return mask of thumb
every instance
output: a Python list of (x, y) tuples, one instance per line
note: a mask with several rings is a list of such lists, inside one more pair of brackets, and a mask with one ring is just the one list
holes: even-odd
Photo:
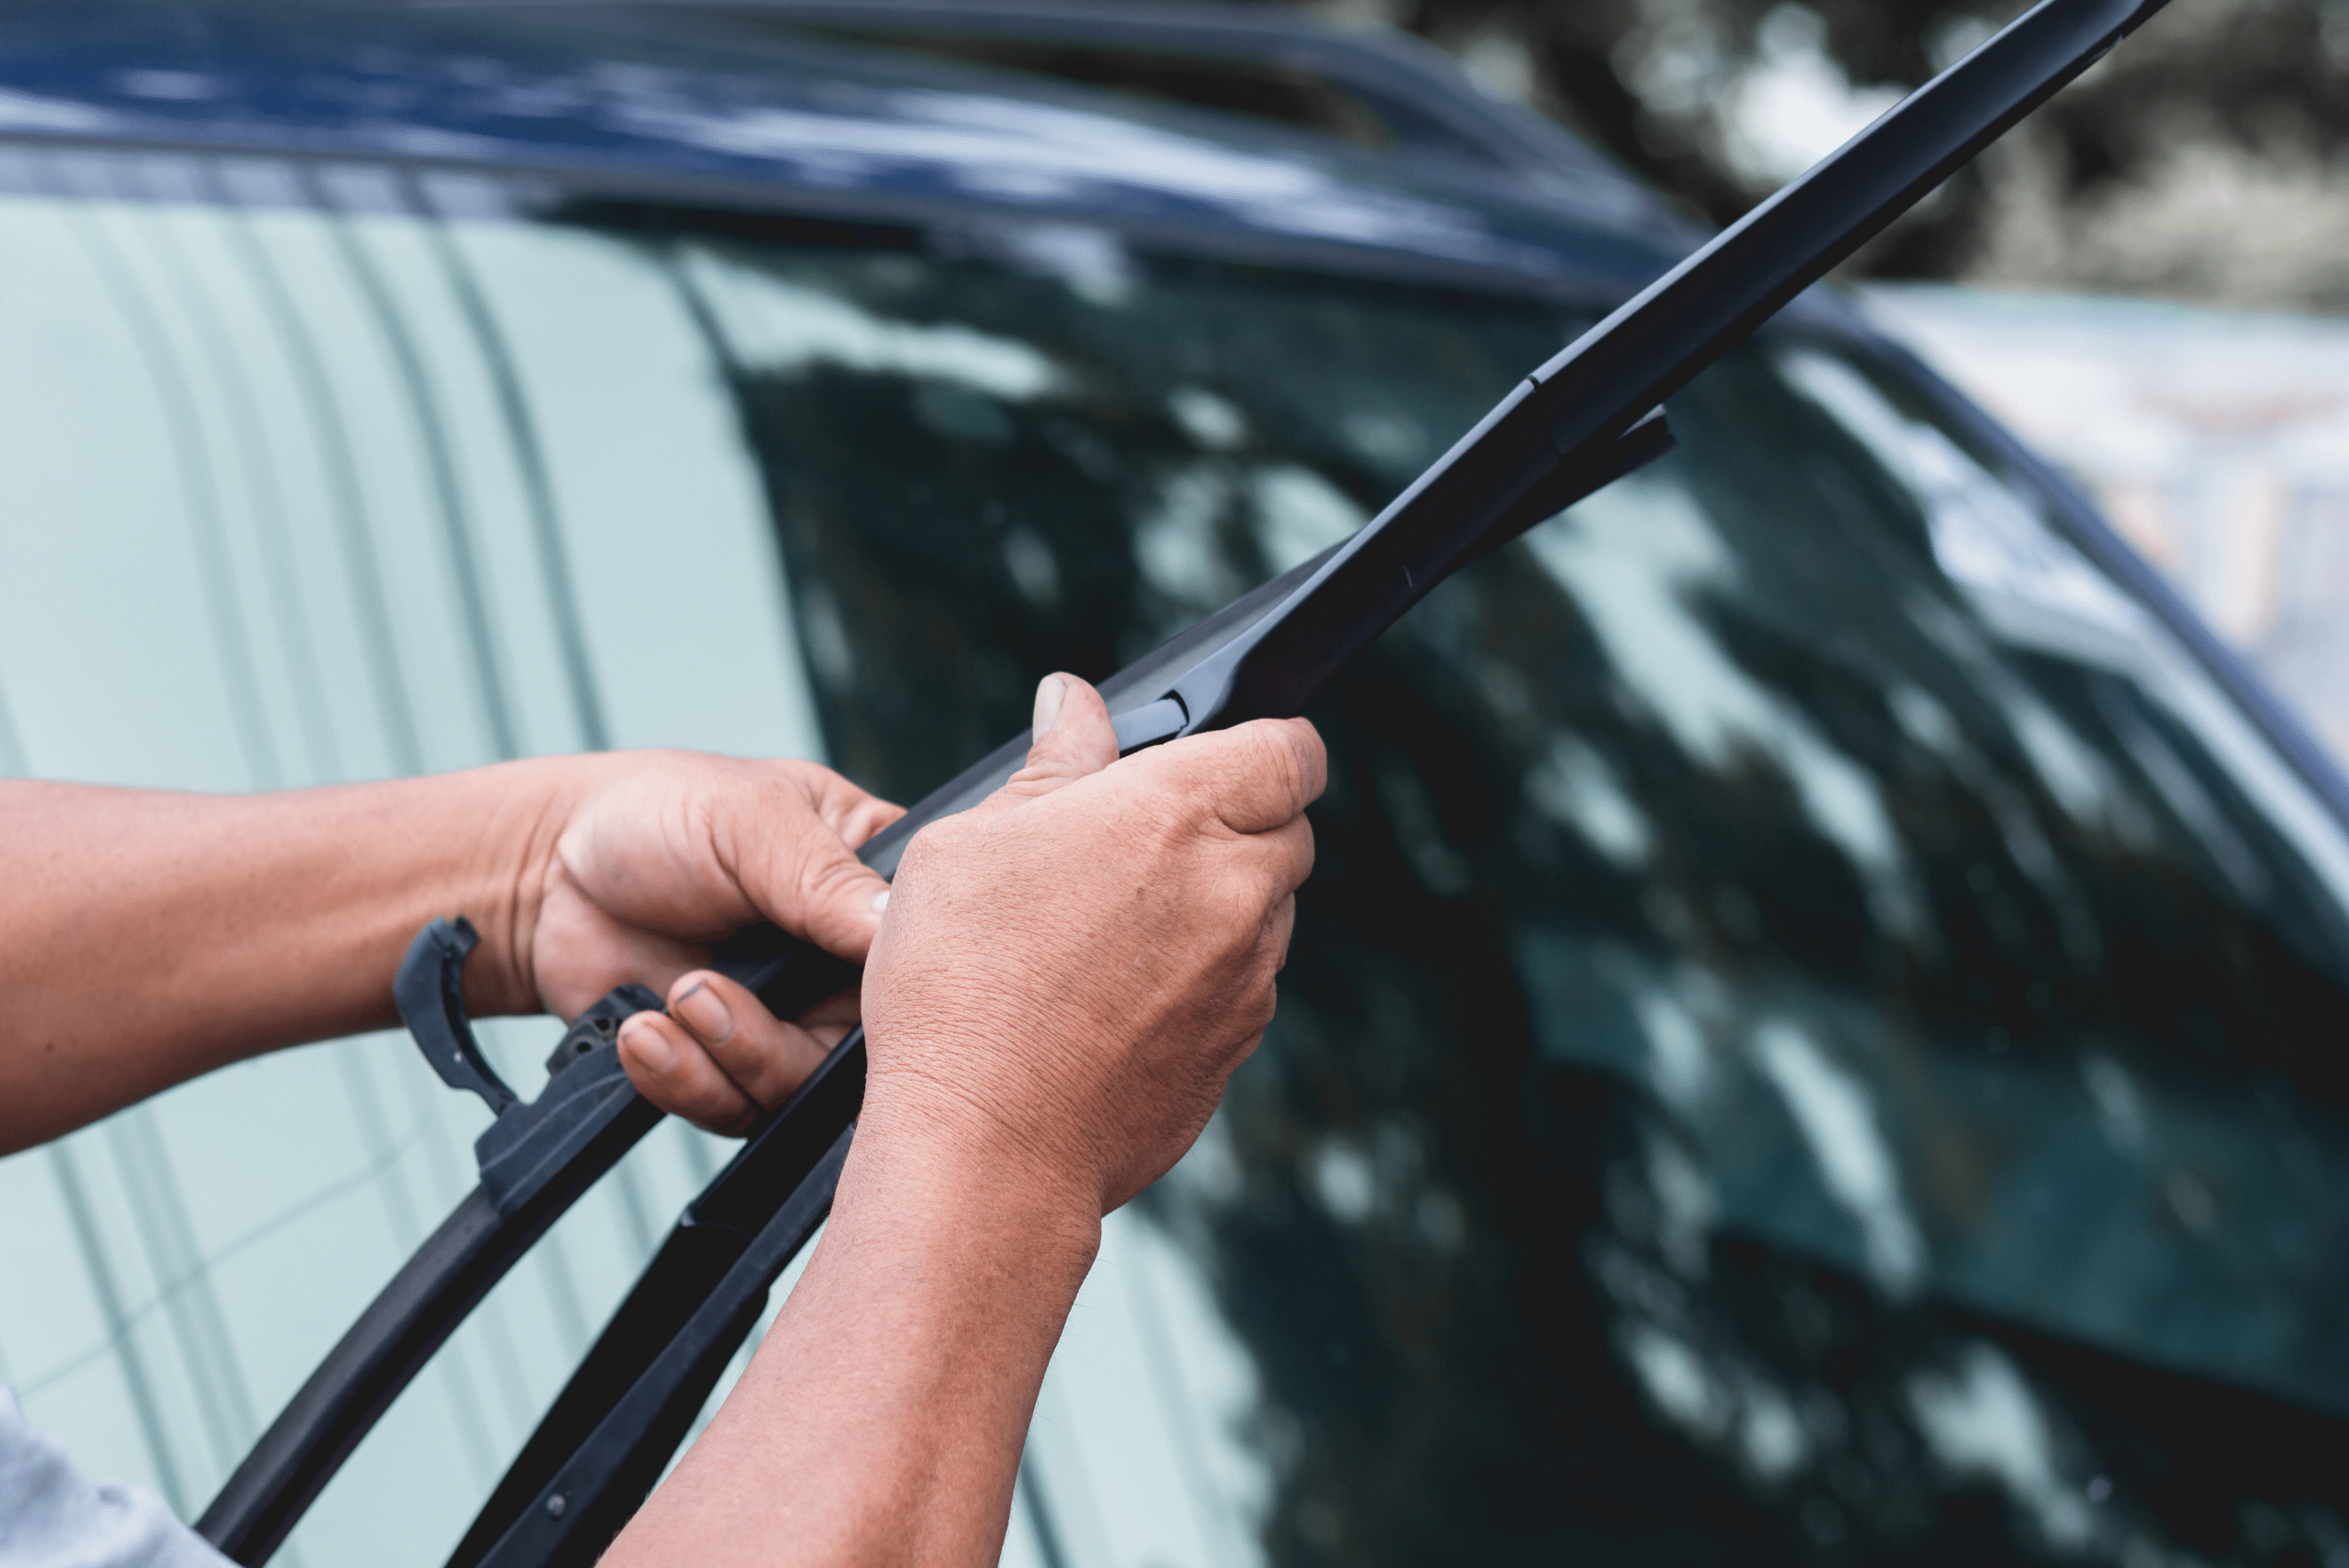
[(1078, 778), (1100, 771), (1118, 758), (1118, 740), (1105, 702), (1092, 685), (1075, 676), (1063, 673), (1046, 675), (1038, 686), (1032, 721), (1033, 740), (1026, 764), (974, 811), (984, 815), (1008, 808), (1020, 801), (1046, 795)]

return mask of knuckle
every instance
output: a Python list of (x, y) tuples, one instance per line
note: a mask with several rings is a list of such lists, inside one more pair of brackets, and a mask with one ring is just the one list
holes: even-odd
[(1308, 879), (1316, 864), (1317, 853), (1316, 840), (1309, 826), (1300, 819), (1297, 824), (1299, 830), (1282, 844), (1278, 875), (1286, 889), (1291, 893)]
[(1326, 760), (1318, 733), (1308, 721), (1290, 718), (1267, 727), (1266, 745), (1277, 755), (1280, 783), (1290, 817), (1299, 813), (1321, 793), (1321, 781)]
[(1326, 781), (1328, 757), (1327, 745), (1317, 727), (1308, 719), (1298, 717), (1285, 721), (1285, 732), (1299, 764), (1302, 776), (1317, 796)]
[(950, 825), (951, 819), (942, 819), (925, 826), (911, 836), (900, 856), (897, 880), (903, 882), (910, 873), (918, 879), (920, 871), (946, 851), (952, 840), (953, 830)]
[(1223, 934), (1228, 946), (1252, 945), (1264, 919), (1266, 902), (1264, 890), (1253, 875), (1229, 875), (1219, 879), (1209, 898), (1219, 930)]
[(1280, 720), (1253, 720), (1241, 727), (1238, 732), (1246, 740), (1250, 770), (1256, 774), (1285, 780), (1294, 771), (1295, 752), (1282, 739)]
[(1212, 797), (1228, 768), (1230, 730), (1186, 738), (1141, 752), (1139, 757), (1157, 777), (1154, 782), (1160, 789), (1187, 796)]
[(810, 856), (803, 871), (802, 883), (808, 892), (821, 898), (839, 894), (863, 881), (871, 874), (862, 862), (850, 854), (826, 852)]

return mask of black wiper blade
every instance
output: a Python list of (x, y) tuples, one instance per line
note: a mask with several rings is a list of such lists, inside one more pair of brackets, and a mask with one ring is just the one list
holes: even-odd
[[(1258, 717), (1297, 715), (1332, 675), (1430, 589), (1467, 562), (1668, 447), (1659, 405), (2159, 8), (2165, 0), (2043, 0), (1817, 166), (1780, 191), (1536, 371), (1369, 525), (1101, 684), (1125, 750)], [(779, 1271), (823, 1218), (863, 1089), (863, 1031), (852, 1033), (690, 1207), (475, 1521), (451, 1567), (537, 1568), (589, 1562), (647, 1491), (750, 1326)], [(495, 1213), (487, 1146), (484, 1184), (384, 1294), (259, 1446), (198, 1527), (236, 1561), (260, 1563), (389, 1398), (546, 1224), (616, 1158), (611, 1142), (652, 1114), (624, 1089), (607, 1092), (618, 1067), (613, 1048), (584, 1040), (584, 1053), (549, 1083), (587, 1067), (597, 1090), (561, 1119), (516, 1121), (505, 1167), (532, 1171), (532, 1197), (511, 1216)], [(849, 978), (839, 962), (763, 927), (740, 937), (715, 963), (791, 1017)], [(866, 845), (861, 858), (886, 876), (918, 828), (982, 800), (1021, 764), (1029, 742), (1021, 736), (974, 764)]]
[(657, 1123), (661, 1113), (635, 1092), (618, 1059), (618, 1026), (635, 1012), (662, 1006), (661, 996), (638, 984), (618, 986), (572, 1022), (557, 1045), (548, 1085), (534, 1103), (518, 1102), (474, 1045), (462, 1006), (462, 965), (478, 939), (462, 919), (432, 921), (413, 945), (395, 982), (395, 995), (427, 1060), (451, 1086), (480, 1095), (497, 1118), (475, 1144), (481, 1181), (395, 1274), (281, 1413), (207, 1508), (195, 1528), (227, 1556), (248, 1564), (265, 1561), (369, 1429), (460, 1323), (554, 1222)]
[(1490, 544), (1482, 530), (1496, 516), (1575, 463), (1595, 463), (1662, 403), (2161, 8), (2166, 0), (2043, 0), (1641, 292), (1537, 370), (1245, 640), (1186, 674), (1172, 690), (1197, 728), (1233, 715), (1293, 714), (1355, 651), (1437, 581)]
[[(1666, 442), (1656, 406), (2159, 8), (2164, 0), (2044, 0), (1542, 365), (1386, 509), (1351, 539), (1263, 588), (1103, 685), (1124, 748), (1258, 717), (1296, 715), (1343, 664), (1444, 577), (1497, 543), (1657, 453)], [(640, 1503), (780, 1271), (827, 1209), (837, 1166), (817, 1162), (791, 1192), (763, 1195), (773, 1220), (743, 1239), (714, 1286), (669, 1296), (658, 1268), (648, 1271), (628, 1306), (670, 1332), (600, 1341), (474, 1523), (450, 1568), (584, 1568)], [(1017, 739), (923, 804), (919, 815), (974, 805), (1019, 765), (1027, 743)], [(838, 1148), (813, 1101), (781, 1117), (803, 1150)], [(828, 1096), (831, 1116), (852, 1119), (862, 1085), (862, 1031), (842, 1043), (840, 1059), (856, 1059), (856, 1083)], [(739, 1201), (730, 1170), (706, 1196)], [(902, 835), (882, 851), (893, 866)]]
[[(535, 1102), (520, 1102), (474, 1046), (462, 1005), (462, 966), (474, 939), (461, 919), (435, 921), (417, 939), (395, 989), (420, 1051), (451, 1087), (479, 1095), (497, 1118), (475, 1144), (481, 1182), (373, 1300), (248, 1454), (198, 1521), (197, 1531), (239, 1563), (263, 1563), (367, 1432), (449, 1336), (540, 1238), (657, 1122), (660, 1113), (632, 1090), (613, 1040), (624, 1018), (663, 1003), (642, 985), (619, 986), (573, 1023), (550, 1062), (550, 1082)], [(747, 1247), (770, 1245), (763, 1231), (775, 1205), (759, 1195), (790, 1193), (853, 1119), (863, 1092), (862, 1031), (838, 1048), (795, 1097), (755, 1128), (742, 1151), (680, 1221), (483, 1514), (503, 1518), (514, 1489), (543, 1470), (551, 1434), (576, 1431), (585, 1411), (600, 1418), (676, 1335)], [(1211, 616), (1102, 684), (1126, 750), (1232, 718), (1210, 714), (1193, 723), (1175, 702), (1147, 697), (1250, 638), (1344, 547), (1326, 550)], [(855, 968), (763, 925), (723, 942), (709, 965), (743, 984), (778, 1016), (790, 1018), (855, 980)], [(1014, 739), (918, 804), (858, 851), (885, 878), (919, 828), (982, 801), (1023, 763), (1029, 742)], [(1561, 465), (1484, 539), (1487, 550), (1669, 447), (1661, 417), (1645, 421), (1599, 465)], [(680, 1378), (632, 1429), (631, 1454), (670, 1451), (706, 1393), (756, 1314), (728, 1313), (708, 1331), (726, 1345), (678, 1362)], [(1353, 641), (1365, 646), (1399, 607)], [(456, 1561), (489, 1544), (469, 1536)], [(802, 1150), (806, 1129), (820, 1123), (818, 1143)], [(829, 1210), (828, 1187), (807, 1228)]]

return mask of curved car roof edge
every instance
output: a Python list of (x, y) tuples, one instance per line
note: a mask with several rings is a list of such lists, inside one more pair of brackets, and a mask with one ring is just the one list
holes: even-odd
[[(1299, 131), (1293, 137), (1225, 124), (1219, 115), (1163, 128), (1276, 161), (1290, 154), (1318, 167), (1341, 186), (1379, 201), (1390, 194), (1455, 208), (1464, 249), (1487, 239), (1495, 250), (1527, 242), (1558, 255), (1589, 248), (1645, 250), (1664, 265), (1705, 239), (1706, 229), (1683, 220), (1658, 194), (1531, 113), (1487, 99), (1433, 49), (1400, 35), (1348, 33), (1303, 18), (1266, 18), (1255, 29), (1312, 50), (1334, 80), (1370, 74), (1392, 79), (1388, 95), (1415, 113), (1474, 119), (1483, 146), (1508, 139), (1529, 150), (1509, 159), (1408, 145), (1382, 153)], [(86, 139), (93, 143), (303, 144), (306, 151), (376, 158), (431, 154), (430, 140), (473, 139), (481, 150), (449, 153), (461, 161), (641, 169), (683, 181), (735, 175), (758, 183), (760, 159), (719, 151), (713, 161), (707, 148), (631, 130), (640, 146), (599, 137), (589, 117), (552, 116), (549, 135), (473, 124), (471, 103), (433, 99), (439, 79), (407, 66), (417, 101), (388, 105), (363, 127), (330, 129), (309, 103), (244, 102), (245, 124), (212, 122), (208, 115), (161, 110), (100, 59), (34, 34), (5, 52), (8, 83), (36, 94), (45, 115), (0, 128), (0, 135)], [(848, 16), (833, 0), (778, 0), (747, 5), (682, 0), (477, 0), (468, 3), (393, 6), (361, 2), (319, 8), (318, 16), (387, 25), (397, 41), (413, 17), (426, 65), (466, 42), (425, 26), (425, 17), (514, 18), (526, 33), (568, 36), (551, 21), (563, 13), (621, 17), (664, 10), (704, 15)], [(998, 82), (969, 84), (1014, 103), (1041, 103), (1153, 126), (1162, 116), (1138, 111), (1130, 96), (1013, 72)], [(250, 29), (178, 31), (173, 39), (202, 39), (180, 69), (225, 71), (232, 101), (245, 94)], [(1013, 4), (952, 8), (965, 19), (1052, 16), (1076, 30), (1114, 30), (1132, 20), (1091, 6)], [(107, 14), (255, 19), (256, 6), (233, 0), (190, 0), (152, 10), (100, 3)], [(336, 57), (337, 36), (323, 59), (304, 64), (312, 96), (358, 61)], [(1188, 200), (1189, 192), (1162, 192), (1145, 169), (1117, 201)], [(1232, 209), (1197, 214), (1202, 226), (1275, 228)], [(860, 45), (882, 69), (871, 91), (885, 92), (893, 53), (884, 39)], [(903, 18), (939, 15), (936, 0), (885, 5), (880, 10)], [(820, 61), (779, 61), (778, 82), (823, 74)], [(1516, 233), (1526, 223), (1586, 230), (1583, 237)], [(932, 156), (924, 166), (951, 183), (962, 163)], [(895, 175), (842, 183), (906, 183)], [(551, 12), (550, 26), (520, 19)], [(913, 50), (893, 57), (915, 64)]]
[(1162, 0), (419, 0), (416, 9), (440, 11), (532, 11), (629, 8), (687, 8), (851, 26), (876, 30), (919, 26), (948, 27), (973, 36), (1016, 35), (1047, 28), (1078, 42), (1082, 37), (1261, 51), (1271, 45), (1340, 79), (1401, 90), (1421, 109), (1484, 145), (1494, 156), (1534, 168), (1564, 163), (1620, 182), (1662, 212), (1670, 210), (1662, 196), (1609, 154), (1530, 108), (1486, 95), (1440, 48), (1383, 23), (1343, 21), (1279, 6), (1199, 0), (1198, 4), (1171, 4)]
[[(269, 142), (0, 130), (0, 160), (10, 152), (224, 159), (438, 176), (508, 188), (518, 208), (568, 197), (693, 206), (754, 217), (895, 226), (963, 233), (980, 240), (1028, 226), (1113, 232), (1146, 252), (1246, 265), (1281, 266), (1352, 277), (1510, 294), (1609, 309), (1652, 280), (1654, 272), (1590, 269), (1583, 275), (1521, 269), (1386, 245), (1351, 245), (1239, 226), (1211, 226), (1115, 214), (1067, 214), (1010, 206), (976, 197), (818, 186), (720, 174), (696, 176), (641, 168), (502, 161), (495, 162), (376, 150)], [(0, 191), (25, 188), (42, 195), (90, 195), (37, 178), (14, 177), (0, 161)], [(180, 199), (168, 193), (115, 188), (105, 195), (116, 199), (161, 202)], [(1526, 241), (1517, 249), (1564, 260), (1557, 249)]]

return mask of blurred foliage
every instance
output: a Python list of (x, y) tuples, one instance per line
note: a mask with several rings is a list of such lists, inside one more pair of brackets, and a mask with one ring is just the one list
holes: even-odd
[[(2349, 308), (2349, 0), (2179, 0), (1855, 261), (1855, 271), (1893, 277), (1951, 278), (1996, 285), (2121, 291), (2267, 307)], [(1331, 0), (1317, 8), (1389, 22), (1451, 50), (1488, 85), (1550, 113), (1720, 223), (1733, 217), (1790, 172), (1754, 156), (1789, 100), (1769, 89), (1793, 79), (1796, 96), (1842, 97), (1846, 116), (1922, 82), (2020, 9), (1964, 0)]]

